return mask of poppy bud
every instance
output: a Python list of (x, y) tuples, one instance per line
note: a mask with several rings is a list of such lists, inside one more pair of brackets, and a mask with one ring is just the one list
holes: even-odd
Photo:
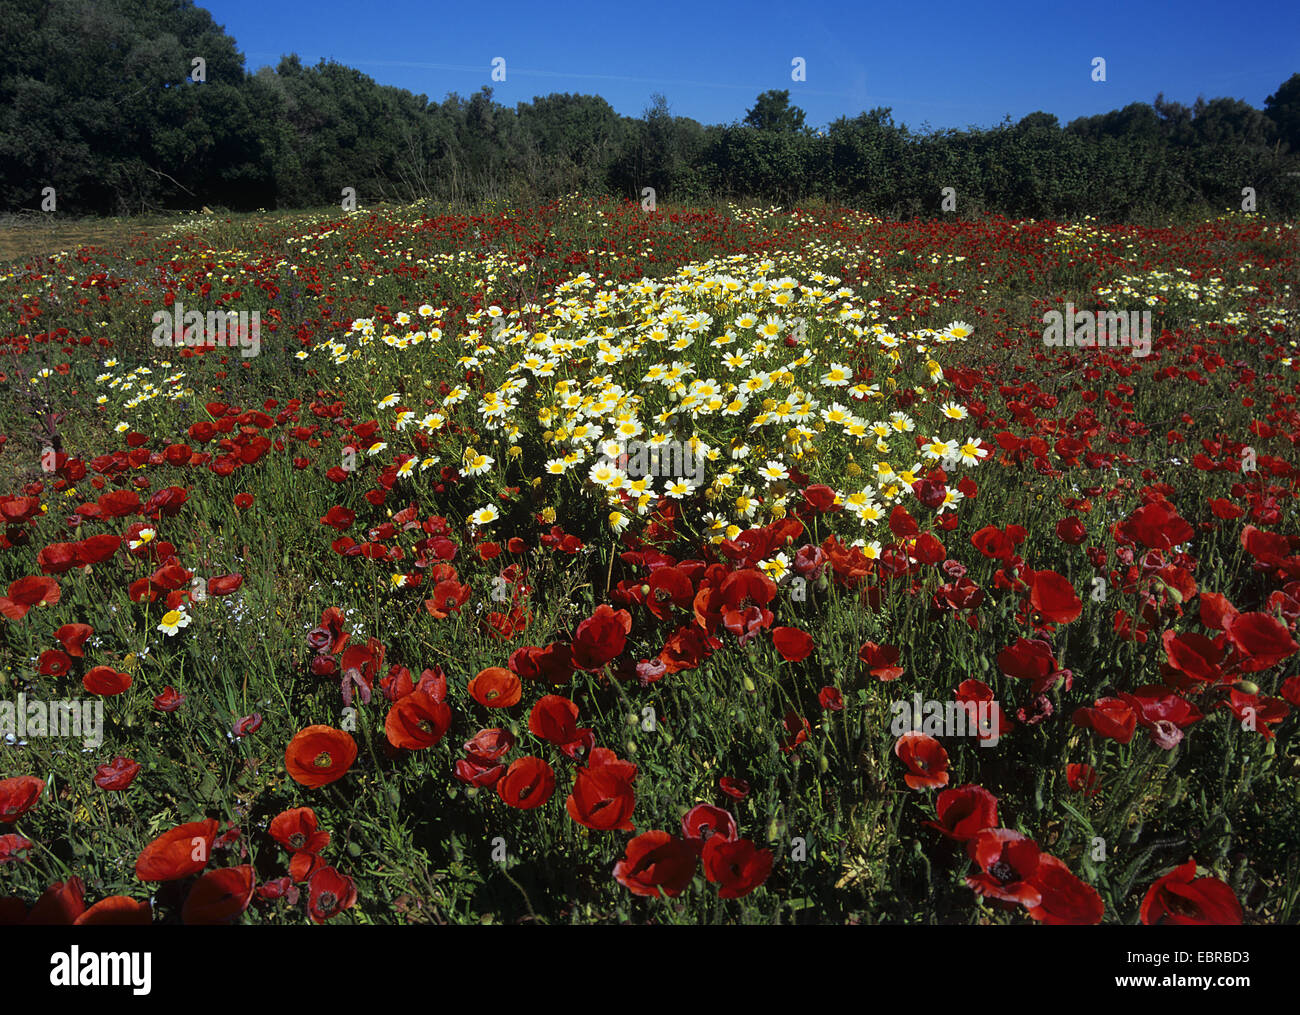
[(640, 587), (640, 592), (642, 596), (648, 596), (651, 591), (649, 584), (642, 584)]
[(748, 692), (753, 693), (757, 690), (754, 682), (750, 676), (746, 675), (743, 680), (744, 689)]
[(1252, 695), (1258, 694), (1260, 690), (1259, 686), (1253, 682), (1248, 680), (1241, 680), (1234, 684), (1235, 688), (1242, 693)]
[(828, 772), (829, 764), (827, 757), (824, 754), (818, 757), (818, 766), (819, 772), (824, 773)]

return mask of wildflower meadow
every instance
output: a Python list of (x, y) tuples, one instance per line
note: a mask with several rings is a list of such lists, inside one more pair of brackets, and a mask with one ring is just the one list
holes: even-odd
[[(401, 205), (349, 213), (192, 218), (159, 235), (35, 259), (0, 278), (12, 325), (5, 361), (3, 674), (0, 868), (4, 922), (700, 923), (1281, 923), (1297, 917), (1299, 533), (1296, 529), (1296, 227), (1233, 214), (1173, 229), (1023, 221), (895, 222), (844, 209), (660, 208), (573, 196), (542, 207), (439, 216)], [(1151, 310), (1151, 346), (1044, 342), (1045, 319), (1067, 304)], [(258, 352), (151, 332), (153, 314), (177, 305), (259, 310)]]

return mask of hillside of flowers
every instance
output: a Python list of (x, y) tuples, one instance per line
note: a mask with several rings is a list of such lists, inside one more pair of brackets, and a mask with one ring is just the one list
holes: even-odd
[[(572, 197), (543, 206), (434, 217), (413, 206), (306, 215), (193, 216), (157, 232), (0, 265), (0, 923), (638, 923), (1279, 924), (1300, 919), (1300, 456), (1300, 228), (1242, 213), (1161, 228), (1022, 220), (886, 221), (850, 209), (668, 208)], [(1044, 320), (1069, 308), (1151, 316), (1150, 347), (1046, 343)], [(186, 342), (157, 316), (174, 311), (257, 311), (257, 341)]]

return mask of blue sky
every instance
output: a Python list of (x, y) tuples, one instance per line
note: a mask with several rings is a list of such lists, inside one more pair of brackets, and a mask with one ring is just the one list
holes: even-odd
[[(426, 0), (384, 0), (365, 4), (332, 0), (199, 0), (243, 51), (250, 72), (294, 51), (309, 65), (325, 57), (354, 67), (378, 81), (441, 101), (452, 90), (466, 96), (489, 84), (497, 100), (509, 106), (552, 92), (599, 94), (624, 115), (639, 116), (655, 91), (664, 93), (673, 113), (713, 124), (740, 120), (763, 89), (787, 89), (812, 126), (881, 106), (892, 107), (895, 120), (914, 128), (988, 126), (1038, 110), (1056, 114), (1062, 122), (1164, 95), (1190, 105), (1198, 96), (1239, 98), (1259, 108), (1280, 83), (1300, 69), (1300, 2), (1293, 0), (1130, 2), (1039, 0), (1033, 3), (867, 2), (635, 3), (557, 3), (547, 0), (443, 4)], [(491, 82), (491, 60), (506, 59), (506, 81)], [(793, 58), (806, 60), (806, 82), (791, 81)], [(1106, 82), (1092, 81), (1092, 59), (1106, 59)]]

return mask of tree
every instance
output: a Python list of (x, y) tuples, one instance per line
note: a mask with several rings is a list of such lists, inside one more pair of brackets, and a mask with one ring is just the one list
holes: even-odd
[(796, 133), (804, 130), (805, 112), (797, 107), (789, 104), (790, 90), (769, 90), (759, 95), (754, 106), (747, 113), (743, 124), (758, 129), (786, 133)]
[(1294, 74), (1278, 88), (1277, 92), (1267, 97), (1264, 110), (1275, 126), (1279, 137), (1289, 148), (1291, 152), (1300, 153), (1300, 72)]

